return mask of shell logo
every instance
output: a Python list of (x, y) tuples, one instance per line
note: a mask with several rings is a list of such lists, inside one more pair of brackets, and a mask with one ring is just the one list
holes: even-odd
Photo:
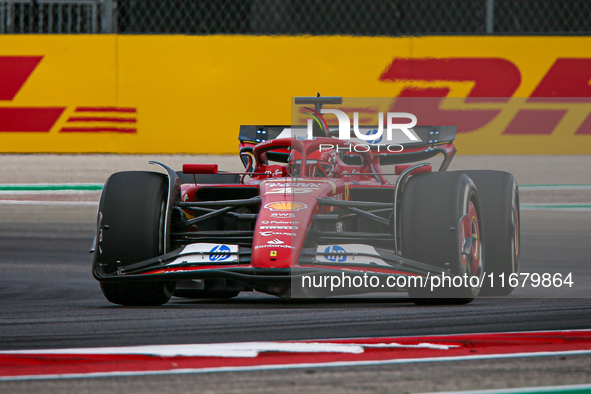
[(268, 203), (263, 207), (272, 211), (299, 211), (299, 210), (307, 208), (307, 205), (302, 203), (296, 202), (276, 202), (272, 203)]

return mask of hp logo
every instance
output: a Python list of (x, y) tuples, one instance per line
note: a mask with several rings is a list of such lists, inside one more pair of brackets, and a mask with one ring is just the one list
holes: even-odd
[[(379, 137), (374, 140), (368, 140), (367, 142), (371, 144), (376, 144), (382, 141), (383, 137), (383, 132)], [(368, 136), (371, 135), (375, 135), (378, 133), (378, 129), (373, 129), (364, 134)]]
[(217, 245), (212, 249), (210, 251), (209, 260), (212, 261), (222, 261), (226, 260), (230, 258), (230, 248), (226, 245)]
[[(324, 254), (325, 252), (324, 258), (332, 262), (344, 262), (347, 260), (347, 256), (345, 255), (346, 251), (345, 249), (339, 246), (333, 245), (334, 246), (329, 246), (325, 249)], [(342, 255), (337, 255), (337, 253), (340, 254), (344, 254)]]

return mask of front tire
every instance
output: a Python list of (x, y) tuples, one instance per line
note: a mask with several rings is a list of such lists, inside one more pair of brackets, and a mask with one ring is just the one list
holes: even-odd
[(519, 251), (520, 229), (519, 192), (515, 178), (509, 173), (501, 171), (483, 170), (461, 171), (470, 177), (478, 188), (486, 234), (487, 241), (484, 252), (487, 259), (487, 275), (492, 272), (494, 279), (490, 287), (490, 280), (486, 280), (481, 294), (487, 296), (505, 296), (510, 294), (515, 288), (508, 285), (504, 287), (495, 286), (499, 281), (499, 275), (504, 274), (506, 278), (513, 274), (519, 274)]
[[(167, 179), (165, 175), (152, 172), (131, 171), (113, 174), (108, 180), (103, 190), (99, 207), (101, 217), (102, 239), (99, 239), (95, 254), (94, 264), (100, 264), (105, 274), (113, 274), (120, 268), (167, 253), (163, 248), (167, 191)], [(119, 282), (101, 282), (101, 288), (106, 299), (115, 304), (130, 306), (155, 306), (167, 303), (175, 289), (175, 282)]]
[[(483, 238), (481, 225), (480, 202), (476, 187), (470, 178), (464, 174), (439, 172), (412, 176), (404, 187), (401, 204), (401, 250), (404, 257), (439, 267), (451, 277), (476, 276), (482, 282), (484, 271)], [(426, 288), (409, 286), (408, 293), (415, 303), (420, 305), (445, 304), (465, 304), (470, 302), (479, 294), (480, 286), (469, 285), (437, 287), (431, 293), (430, 284)]]

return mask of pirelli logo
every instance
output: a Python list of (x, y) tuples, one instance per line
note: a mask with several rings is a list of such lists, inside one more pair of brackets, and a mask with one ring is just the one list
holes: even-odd
[[(0, 132), (9, 132), (46, 133), (52, 131), (60, 118), (67, 110), (67, 106), (30, 107), (18, 106), (18, 93), (27, 87), (27, 81), (43, 60), (43, 56), (0, 56)], [(110, 106), (98, 107), (81, 106), (73, 108), (73, 115), (69, 116), (65, 125), (56, 131), (64, 133), (137, 133), (137, 109), (132, 107), (114, 107)], [(10, 102), (10, 107), (3, 102)], [(49, 97), (51, 92), (46, 92)]]

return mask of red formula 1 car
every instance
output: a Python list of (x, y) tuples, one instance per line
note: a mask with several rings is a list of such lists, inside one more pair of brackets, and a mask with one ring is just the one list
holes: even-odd
[[(511, 174), (498, 171), (445, 171), (454, 155), (455, 126), (420, 126), (413, 128), (417, 141), (403, 145), (395, 153), (380, 151), (379, 143), (360, 147), (354, 142), (333, 137), (334, 132), (322, 124), (313, 137), (303, 137), (284, 126), (242, 126), (240, 130), (240, 153), (246, 170), (242, 173), (218, 172), (216, 164), (185, 164), (181, 172), (154, 161), (166, 172), (121, 172), (113, 174), (105, 184), (99, 207), (96, 239), (94, 245), (93, 273), (109, 302), (124, 305), (162, 305), (173, 296), (192, 298), (231, 298), (243, 291), (257, 291), (281, 297), (311, 297), (381, 291), (407, 291), (415, 303), (468, 303), (480, 294), (508, 295), (514, 288), (487, 286), (487, 277), (517, 273), (519, 268), (519, 201), (517, 183)], [(295, 99), (321, 108), (322, 104), (339, 102), (338, 98), (313, 97)], [(438, 154), (445, 156), (439, 171), (433, 172), (429, 163), (421, 162)], [(384, 167), (394, 167), (392, 172), (383, 171)]]

